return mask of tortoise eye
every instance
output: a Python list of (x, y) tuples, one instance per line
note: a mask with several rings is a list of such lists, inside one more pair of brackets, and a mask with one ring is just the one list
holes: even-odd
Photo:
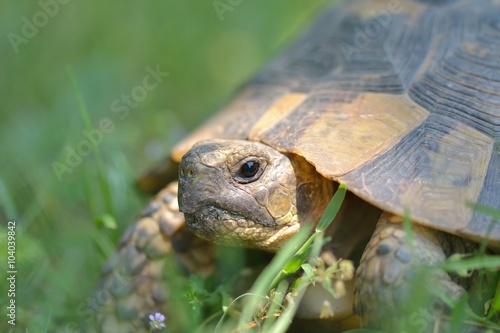
[(259, 179), (264, 172), (267, 165), (266, 160), (255, 156), (251, 156), (239, 161), (234, 167), (232, 173), (235, 181), (241, 184), (246, 184), (251, 183)]
[(255, 176), (259, 170), (260, 164), (256, 161), (248, 161), (241, 166), (239, 172), (239, 177), (246, 179), (247, 179), (251, 178)]
[(247, 184), (256, 181), (261, 176), (264, 171), (266, 167), (266, 162), (254, 157), (255, 158), (249, 158), (240, 162), (236, 168), (234, 175), (234, 180), (241, 184)]

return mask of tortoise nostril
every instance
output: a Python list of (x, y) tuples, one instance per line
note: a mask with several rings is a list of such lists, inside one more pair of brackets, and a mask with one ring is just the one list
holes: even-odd
[(181, 168), (180, 166), (180, 177), (185, 178), (190, 178), (194, 176), (195, 174), (194, 168), (189, 166), (187, 167), (182, 166)]

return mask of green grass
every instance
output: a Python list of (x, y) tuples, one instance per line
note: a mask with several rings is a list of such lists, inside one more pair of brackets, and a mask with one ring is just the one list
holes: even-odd
[[(306, 7), (302, 1), (244, 1), (231, 12), (226, 12), (222, 22), (210, 1), (103, 2), (97, 1), (72, 1), (60, 6), (57, 13), (15, 52), (8, 38), (9, 32), (22, 36), (23, 16), (30, 21), (41, 9), (38, 3), (7, 0), (0, 3), (0, 64), (2, 74), (0, 78), (0, 134), (2, 157), (0, 165), (0, 278), (5, 282), (6, 274), (5, 237), (7, 220), (16, 220), (16, 326), (13, 332), (70, 332), (73, 325), (89, 317), (80, 307), (93, 288), (102, 265), (114, 250), (117, 239), (148, 200), (134, 188), (134, 179), (164, 156), (175, 143), (223, 105), (237, 88), (263, 65), (301, 29), (326, 0), (310, 1)], [(91, 153), (59, 180), (53, 169), (53, 162), (64, 162), (67, 154), (66, 147), (75, 148), (85, 137), (81, 132), (97, 128), (104, 117), (113, 121), (114, 130), (104, 135), (98, 147), (101, 160)], [(112, 102), (143, 82), (148, 67), (157, 67), (170, 74), (123, 118), (112, 110)], [(5, 283), (0, 283), (0, 307), (5, 310), (7, 289)], [(7, 325), (2, 311), (0, 331), (6, 332), (13, 327)], [(80, 113), (84, 102), (89, 117), (84, 121)]]

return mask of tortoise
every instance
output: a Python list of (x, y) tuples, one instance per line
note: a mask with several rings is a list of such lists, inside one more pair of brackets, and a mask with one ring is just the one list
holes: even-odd
[[(275, 58), (249, 82), (242, 86), (234, 99), (218, 114), (176, 146), (168, 158), (138, 182), (142, 188), (151, 191), (161, 190), (120, 240), (118, 253), (104, 266), (96, 299), (100, 329), (109, 332), (141, 331), (144, 317), (160, 308), (165, 300), (160, 291), (161, 273), (165, 256), (173, 252), (189, 272), (207, 275), (214, 269), (212, 242), (277, 252), (305, 223), (316, 222), (340, 182), (346, 185), (348, 193), (341, 212), (331, 226), (331, 242), (325, 246), (338, 257), (352, 258), (359, 247), (366, 247), (357, 268), (353, 297), (347, 297), (335, 312), (342, 313), (351, 311), (351, 301), (362, 326), (397, 331), (409, 323), (403, 313), (397, 320), (390, 320), (402, 307), (419, 263), (437, 266), (455, 253), (473, 253), (481, 241), (495, 253), (500, 247), (500, 227), (491, 216), (475, 208), (473, 204), (500, 210), (500, 9), (497, 1), (397, 1), (360, 0), (342, 2), (329, 8), (297, 42)], [(426, 280), (454, 299), (460, 297), (473, 282), (435, 268), (435, 280)], [(403, 221), (405, 216), (412, 219), (411, 245)], [(430, 312), (439, 313), (434, 302)]]

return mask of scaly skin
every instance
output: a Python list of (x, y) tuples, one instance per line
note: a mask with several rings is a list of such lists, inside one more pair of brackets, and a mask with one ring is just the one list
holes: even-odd
[(93, 297), (90, 298), (91, 305), (97, 312), (98, 330), (102, 332), (149, 332), (149, 325), (148, 316), (157, 312), (166, 313), (168, 308), (168, 290), (163, 290), (162, 277), (162, 271), (166, 256), (173, 252), (189, 272), (198, 274), (207, 275), (214, 270), (212, 247), (206, 242), (194, 236), (190, 231), (185, 228), (184, 217), (178, 210), (177, 197), (177, 183), (174, 182), (161, 191), (150, 203), (137, 220), (127, 231), (120, 241), (117, 253), (108, 262), (102, 270), (100, 282)]
[[(318, 221), (332, 196), (334, 187), (332, 182), (318, 174), (311, 165), (299, 156), (289, 157), (270, 147), (257, 142), (229, 140), (210, 140), (194, 146), (182, 159), (180, 164), (179, 183), (179, 200), (180, 210), (185, 213), (187, 225), (199, 236), (213, 242), (228, 245), (237, 245), (274, 252), (278, 251), (286, 241), (298, 232), (303, 224)], [(258, 166), (253, 175), (246, 177), (242, 174), (242, 169), (247, 162)]]
[[(455, 236), (419, 226), (413, 225), (412, 247), (409, 243), (408, 237), (404, 230), (401, 217), (383, 212), (372, 237), (366, 248), (357, 271), (355, 289), (355, 311), (362, 319), (363, 326), (393, 332), (445, 332), (448, 328), (449, 323), (446, 319), (451, 311), (442, 300), (440, 296), (445, 295), (453, 299), (457, 299), (464, 294), (472, 280), (455, 277), (436, 267), (441, 264), (453, 253), (472, 253), (478, 248), (476, 244)], [(485, 332), (485, 327), (471, 325), (464, 328), (462, 332)]]
[[(316, 172), (313, 166), (299, 156), (282, 154), (272, 148), (256, 142), (220, 140), (210, 140), (194, 146), (181, 160), (179, 176), (179, 206), (177, 202), (177, 184), (174, 183), (159, 193), (121, 240), (119, 253), (106, 265), (96, 299), (100, 299), (99, 324), (102, 332), (143, 332), (147, 327), (147, 316), (157, 311), (169, 313), (165, 295), (160, 287), (161, 273), (165, 256), (174, 253), (191, 273), (209, 274), (214, 268), (212, 249), (209, 243), (193, 236), (192, 232), (211, 242), (229, 245), (240, 245), (275, 252), (305, 224), (318, 221), (333, 193), (334, 184)], [(413, 249), (408, 245), (400, 217), (383, 212), (376, 229), (363, 255), (357, 274), (355, 289), (355, 308), (366, 327), (386, 329), (391, 332), (403, 332), (408, 324), (416, 326), (418, 332), (433, 331), (448, 310), (437, 298), (417, 290), (417, 295), (423, 296), (420, 309), (405, 308), (413, 289), (421, 287), (415, 283), (420, 272), (415, 268), (422, 263), (435, 268), (427, 272), (425, 283), (436, 287), (438, 291), (456, 299), (464, 293), (464, 281), (451, 278), (447, 273), (434, 267), (444, 262), (451, 253), (471, 253), (477, 246), (460, 238), (419, 226), (414, 224)], [(348, 256), (355, 247), (351, 242), (362, 242), (371, 231), (379, 212), (376, 208), (348, 195), (347, 200), (331, 227), (333, 231), (331, 249)], [(423, 322), (412, 316), (419, 313), (422, 307), (426, 314)], [(184, 219), (178, 208), (184, 212), (188, 228), (184, 228)], [(482, 332), (480, 328), (474, 328), (469, 332)]]

